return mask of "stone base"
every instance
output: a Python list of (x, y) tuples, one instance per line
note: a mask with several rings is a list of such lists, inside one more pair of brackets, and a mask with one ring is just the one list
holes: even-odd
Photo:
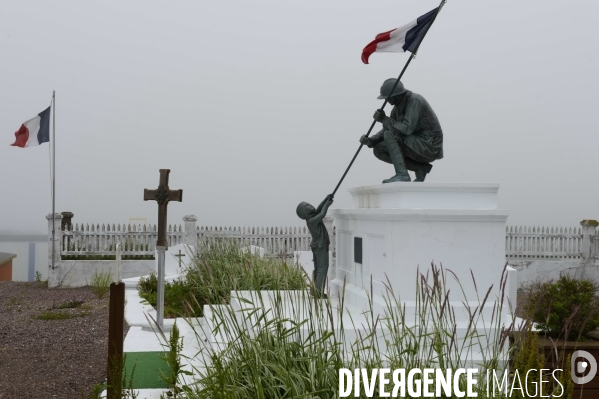
[[(372, 287), (374, 304), (384, 305), (383, 297), (389, 289), (403, 301), (414, 301), (416, 297), (417, 273), (427, 273), (432, 263), (451, 271), (457, 277), (448, 279), (447, 286), (452, 293), (460, 294), (455, 300), (479, 301), (484, 297), (488, 288), (499, 284), (505, 265), (505, 225), (508, 215), (506, 210), (497, 209), (497, 192), (500, 185), (489, 183), (429, 183), (397, 182), (373, 186), (353, 188), (348, 191), (352, 194), (354, 209), (331, 209), (336, 226), (337, 267), (333, 276), (329, 275), (331, 292), (335, 294), (340, 292), (345, 283), (346, 299), (353, 307), (362, 308), (366, 305), (366, 289)], [(508, 286), (513, 292), (507, 297), (515, 308), (515, 281)]]

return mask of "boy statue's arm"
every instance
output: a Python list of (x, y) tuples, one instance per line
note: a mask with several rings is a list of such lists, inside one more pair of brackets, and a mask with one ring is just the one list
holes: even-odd
[(333, 202), (333, 194), (329, 194), (321, 203), (316, 210), (316, 215), (310, 219), (311, 222), (319, 222), (325, 217), (328, 210), (328, 209)]

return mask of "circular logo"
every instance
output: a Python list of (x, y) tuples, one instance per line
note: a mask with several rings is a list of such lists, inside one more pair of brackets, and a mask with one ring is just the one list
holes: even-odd
[[(597, 364), (596, 360), (593, 355), (586, 351), (582, 350), (578, 350), (572, 353), (571, 360), (571, 374), (573, 382), (580, 385), (585, 384), (589, 382), (594, 378), (597, 373)], [(576, 373), (584, 375), (583, 377), (578, 377)], [(583, 360), (577, 361), (579, 358), (583, 358)]]

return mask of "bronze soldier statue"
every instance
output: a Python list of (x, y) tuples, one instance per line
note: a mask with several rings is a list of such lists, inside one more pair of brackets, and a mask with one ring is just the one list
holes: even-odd
[[(426, 176), (432, 169), (430, 162), (443, 158), (443, 134), (437, 117), (427, 101), (420, 95), (405, 89), (402, 83), (399, 81), (388, 101), (393, 107), (389, 117), (385, 115), (384, 110), (377, 110), (373, 116), (376, 121), (382, 123), (384, 129), (370, 137), (362, 136), (359, 142), (373, 149), (375, 156), (382, 161), (393, 164), (395, 169), (395, 175), (388, 179), (383, 180), (383, 184), (398, 181), (411, 181), (408, 169), (415, 172), (415, 182), (423, 182)], [(392, 78), (386, 80), (381, 87), (379, 99), (385, 99), (390, 94), (397, 79)]]
[(325, 285), (329, 264), (329, 246), (330, 242), (327, 230), (323, 222), (323, 218), (325, 217), (329, 207), (333, 202), (333, 195), (331, 194), (324, 199), (316, 209), (310, 204), (306, 202), (302, 202), (297, 206), (296, 213), (301, 219), (306, 220), (308, 229), (312, 237), (310, 246), (313, 254), (314, 267), (313, 278), (315, 289), (315, 296), (321, 298), (326, 298), (325, 289)]

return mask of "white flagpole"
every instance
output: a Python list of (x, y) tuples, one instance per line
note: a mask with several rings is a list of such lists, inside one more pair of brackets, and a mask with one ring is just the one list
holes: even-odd
[(54, 89), (52, 100), (53, 123), (52, 132), (52, 244), (52, 269), (56, 268), (55, 267), (55, 134), (55, 91)]

